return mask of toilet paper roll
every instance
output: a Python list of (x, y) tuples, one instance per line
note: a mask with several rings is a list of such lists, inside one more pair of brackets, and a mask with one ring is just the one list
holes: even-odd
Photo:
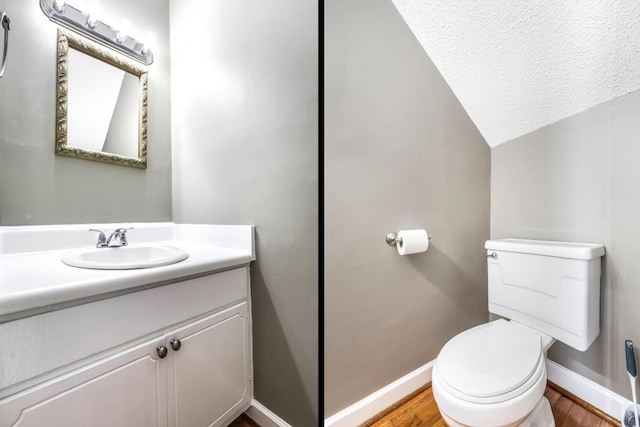
[(403, 239), (396, 244), (398, 253), (401, 255), (406, 255), (424, 252), (428, 250), (429, 242), (428, 235), (425, 229), (418, 229), (414, 230), (400, 230), (397, 235), (397, 237)]

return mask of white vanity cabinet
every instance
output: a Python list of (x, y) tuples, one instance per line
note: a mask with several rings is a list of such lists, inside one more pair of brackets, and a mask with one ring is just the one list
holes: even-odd
[(250, 406), (252, 395), (251, 331), (248, 266), (83, 304), (0, 324), (0, 336), (4, 336), (0, 356), (0, 425), (26, 427), (120, 427), (197, 427), (226, 425)]

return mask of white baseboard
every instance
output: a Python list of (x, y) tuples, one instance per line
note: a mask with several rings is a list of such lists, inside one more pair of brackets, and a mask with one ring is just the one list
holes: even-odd
[(431, 377), (434, 361), (428, 363), (390, 384), (371, 394), (358, 402), (324, 420), (324, 427), (352, 427), (360, 424), (364, 422), (405, 397), (431, 381)]
[(633, 404), (630, 401), (608, 389), (554, 362), (547, 359), (547, 379), (609, 415), (618, 420), (622, 412), (628, 406)]
[[(431, 381), (434, 361), (432, 361), (366, 397), (352, 405), (326, 419), (324, 423), (324, 427), (352, 427), (360, 424), (379, 413)], [(547, 379), (618, 420), (621, 413), (631, 404), (629, 400), (582, 376), (552, 361), (547, 360)]]
[(253, 399), (249, 408), (245, 412), (246, 414), (262, 427), (290, 427), (292, 426), (271, 411), (259, 402)]

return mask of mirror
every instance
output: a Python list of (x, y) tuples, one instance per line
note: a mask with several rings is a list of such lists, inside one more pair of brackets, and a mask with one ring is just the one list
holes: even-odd
[(146, 149), (147, 145), (147, 73), (145, 69), (103, 47), (68, 32), (59, 29), (57, 45), (56, 100), (56, 144), (55, 153), (59, 155), (120, 165), (146, 169), (147, 163)]

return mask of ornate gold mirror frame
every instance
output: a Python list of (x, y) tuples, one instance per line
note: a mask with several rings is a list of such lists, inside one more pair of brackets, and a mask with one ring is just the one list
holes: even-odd
[[(59, 29), (57, 39), (56, 95), (55, 154), (70, 157), (144, 169), (147, 167), (147, 106), (148, 76), (146, 70), (115, 54), (110, 50), (66, 31)], [(68, 145), (68, 99), (69, 77), (69, 51), (70, 47), (131, 74), (139, 78), (138, 127), (138, 158), (103, 152), (93, 151)]]

